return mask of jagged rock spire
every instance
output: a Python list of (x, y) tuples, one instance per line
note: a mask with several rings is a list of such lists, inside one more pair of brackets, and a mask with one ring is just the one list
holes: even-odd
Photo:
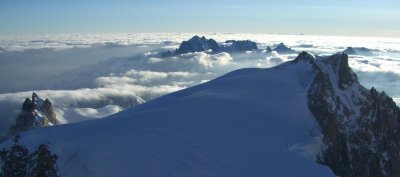
[(16, 120), (16, 123), (9, 129), (8, 137), (12, 137), (20, 132), (27, 131), (34, 128), (43, 127), (53, 125), (58, 123), (56, 117), (56, 115), (52, 107), (51, 103), (47, 98), (44, 102), (34, 91), (32, 94), (32, 99), (26, 98), (22, 106), (21, 112)]
[(200, 38), (200, 37), (196, 35), (187, 41), (183, 41), (180, 45), (178, 49), (177, 48), (174, 54), (176, 55), (194, 52), (200, 52), (204, 51), (211, 50), (214, 52), (216, 52), (218, 51), (220, 47), (218, 43), (213, 39), (206, 39), (204, 36)]
[(239, 53), (249, 51), (257, 51), (259, 50), (256, 42), (248, 40), (229, 40), (225, 41), (225, 44), (230, 44), (228, 45), (222, 45), (218, 44), (213, 38), (208, 39), (204, 36), (200, 37), (196, 35), (186, 41), (181, 42), (180, 46), (174, 51), (175, 52), (167, 51), (160, 53), (161, 58), (162, 57), (170, 57), (172, 56), (184, 54), (196, 52), (204, 52), (213, 53), (213, 54), (222, 52), (233, 53)]

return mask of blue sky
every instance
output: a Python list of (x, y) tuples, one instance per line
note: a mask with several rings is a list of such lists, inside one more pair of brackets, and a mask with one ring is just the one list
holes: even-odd
[(25, 34), (85, 33), (140, 32), (225, 32), (258, 33), (296, 34), (300, 33), (318, 35), (342, 35), (400, 37), (400, 0), (394, 0), (307, 0), (303, 1), (287, 0), (200, 0), (147, 0), (143, 1), (127, 0), (64, 0), (0, 0), (0, 35)]

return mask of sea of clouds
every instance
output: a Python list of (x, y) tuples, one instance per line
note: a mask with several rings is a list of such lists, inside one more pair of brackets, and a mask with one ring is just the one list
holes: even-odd
[[(0, 37), (0, 116), (0, 134), (5, 132), (15, 121), (23, 101), (34, 91), (44, 98), (49, 98), (57, 110), (57, 116), (69, 123), (68, 116), (62, 113), (69, 109), (92, 108), (97, 109), (112, 105), (117, 105), (125, 109), (169, 93), (202, 83), (239, 68), (252, 67), (268, 68), (296, 58), (296, 54), (282, 55), (275, 52), (270, 53), (260, 52), (249, 52), (238, 54), (219, 53), (213, 54), (199, 52), (164, 58), (159, 57), (157, 53), (162, 51), (173, 50), (178, 47), (181, 41), (190, 39), (194, 34), (127, 34), (101, 34), (55, 35), (15, 36)], [(393, 97), (396, 102), (400, 104), (400, 47), (400, 39), (393, 38), (373, 38), (328, 36), (253, 34), (213, 34), (197, 34), (222, 42), (233, 39), (238, 40), (251, 40), (257, 42), (259, 48), (264, 49), (268, 46), (273, 46), (282, 42), (286, 45), (298, 51), (308, 51), (318, 55), (328, 55), (343, 51), (347, 47), (365, 47), (373, 51), (373, 55), (352, 55), (349, 59), (350, 66), (357, 73), (362, 84), (368, 88), (373, 86)]]

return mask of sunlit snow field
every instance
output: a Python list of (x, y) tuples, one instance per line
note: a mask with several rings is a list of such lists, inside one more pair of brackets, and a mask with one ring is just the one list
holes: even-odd
[[(64, 123), (80, 121), (80, 117), (87, 117), (98, 118), (155, 98), (165, 94), (199, 84), (215, 78), (236, 69), (248, 67), (271, 67), (295, 58), (297, 54), (281, 55), (275, 52), (270, 53), (262, 52), (250, 52), (232, 55), (227, 53), (211, 54), (202, 52), (186, 54), (174, 57), (161, 58), (156, 55), (160, 51), (173, 50), (178, 47), (181, 41), (187, 40), (196, 34), (129, 34), (125, 34), (95, 34), (61, 35), (9, 36), (0, 37), (0, 112), (2, 116), (0, 122), (0, 134), (4, 133), (14, 121), (25, 97), (29, 97), (34, 89), (40, 96), (51, 100), (56, 109), (57, 117)], [(298, 51), (308, 51), (318, 55), (328, 55), (343, 51), (348, 47), (365, 47), (371, 50), (371, 55), (350, 55), (349, 64), (358, 75), (360, 82), (368, 88), (375, 87), (380, 91), (384, 91), (399, 104), (400, 100), (400, 58), (400, 38), (377, 38), (326, 36), (260, 34), (211, 34), (197, 34), (220, 42), (233, 39), (238, 40), (251, 40), (257, 42), (259, 49), (264, 49), (268, 46), (273, 47), (282, 42), (289, 47)]]

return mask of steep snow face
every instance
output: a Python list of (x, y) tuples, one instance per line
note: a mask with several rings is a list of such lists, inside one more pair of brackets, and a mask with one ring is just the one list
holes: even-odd
[[(171, 176), (219, 176), (223, 177), (242, 176), (262, 177), (267, 176), (283, 177), (304, 176), (334, 176), (328, 167), (316, 163), (315, 158), (320, 148), (321, 130), (307, 106), (308, 88), (315, 78), (314, 60), (297, 60), (297, 62), (286, 63), (270, 69), (241, 69), (206, 83), (170, 94), (114, 115), (108, 118), (35, 130), (21, 135), (21, 143), (32, 149), (45, 142), (50, 142), (51, 151), (59, 155), (59, 164), (61, 176), (108, 176), (144, 176), (148, 177)], [(0, 146), (10, 146), (10, 141)]]

